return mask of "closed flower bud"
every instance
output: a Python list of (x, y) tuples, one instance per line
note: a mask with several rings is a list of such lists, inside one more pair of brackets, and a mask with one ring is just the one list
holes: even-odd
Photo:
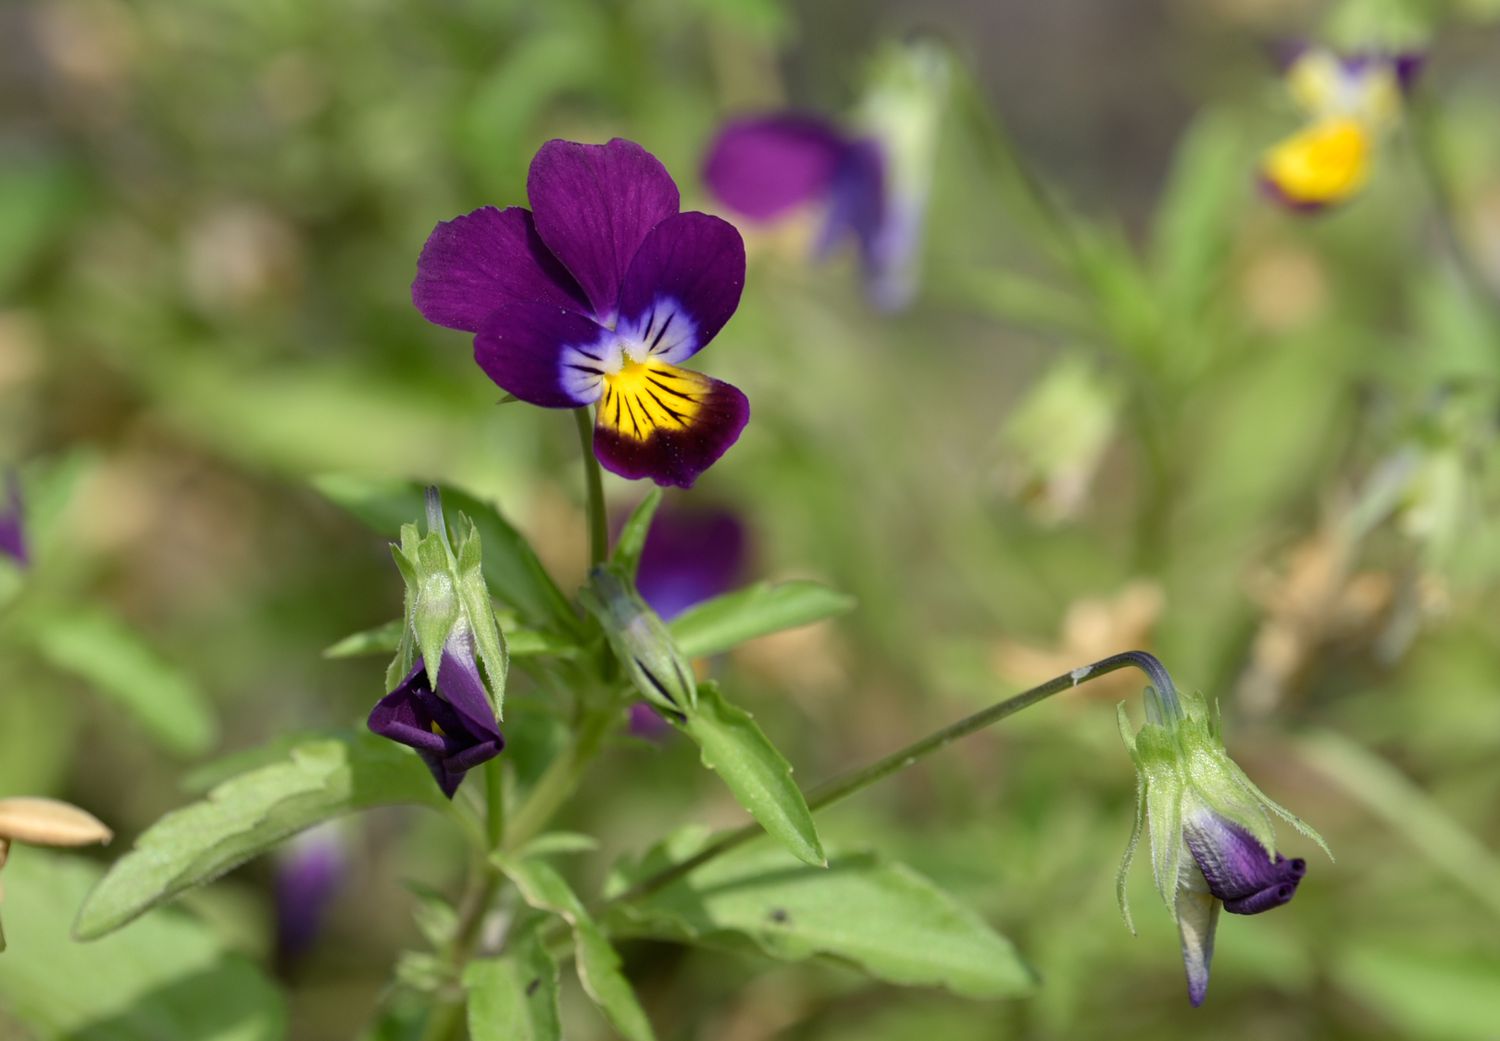
[(697, 692), (691, 669), (661, 619), (646, 603), (622, 571), (609, 564), (592, 569), (589, 585), (580, 593), (583, 603), (601, 624), (607, 641), (638, 692), (654, 704), (670, 713), (681, 715), (696, 706)]
[(1120, 730), (1137, 769), (1137, 810), (1135, 824), (1119, 874), (1117, 892), (1127, 923), (1132, 922), (1125, 896), (1126, 876), (1144, 825), (1149, 831), (1154, 883), (1177, 920), (1191, 1004), (1200, 1006), (1206, 995), (1217, 920), (1221, 908), (1235, 914), (1257, 914), (1290, 902), (1307, 868), (1303, 859), (1288, 859), (1276, 850), (1272, 813), (1328, 850), (1317, 833), (1262, 792), (1226, 754), (1218, 720), (1202, 695), (1184, 694), (1180, 701), (1163, 672), (1161, 693), (1149, 687), (1146, 694), (1146, 723), (1133, 735), (1122, 703), (1119, 709)]

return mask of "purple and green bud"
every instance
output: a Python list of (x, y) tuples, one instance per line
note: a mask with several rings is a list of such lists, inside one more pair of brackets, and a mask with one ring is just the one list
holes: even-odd
[(1307, 867), (1302, 859), (1288, 859), (1275, 849), (1273, 813), (1329, 851), (1317, 832), (1265, 795), (1229, 757), (1223, 745), (1220, 720), (1201, 694), (1177, 694), (1163, 675), (1159, 689), (1147, 688), (1145, 701), (1147, 722), (1133, 735), (1123, 704), (1118, 708), (1121, 733), (1137, 770), (1137, 809), (1133, 830), (1118, 876), (1117, 893), (1126, 922), (1134, 929), (1125, 895), (1126, 877), (1144, 827), (1149, 833), (1153, 874), (1157, 889), (1177, 920), (1191, 1004), (1199, 1006), (1206, 995), (1219, 909), (1238, 914), (1258, 914), (1291, 901)]
[(589, 584), (579, 593), (583, 604), (597, 619), (611, 648), (636, 690), (655, 706), (678, 717), (696, 708), (697, 690), (690, 665), (677, 647), (662, 619), (643, 599), (633, 583), (619, 567), (602, 565), (591, 571)]
[(451, 799), (467, 770), (499, 754), (505, 743), (499, 729), (509, 657), (482, 572), (482, 552), (479, 534), (470, 519), (460, 516), (456, 538), (452, 543), (435, 488), (428, 491), (428, 531), (422, 535), (415, 524), (404, 525), (393, 555), (406, 584), (404, 627), (400, 647), (388, 670), (386, 686), (392, 691), (376, 705), (369, 718), (370, 730), (417, 750)]

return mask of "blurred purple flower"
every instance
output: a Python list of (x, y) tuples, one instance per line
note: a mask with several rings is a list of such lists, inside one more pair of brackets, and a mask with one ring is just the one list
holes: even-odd
[(643, 546), (636, 581), (638, 592), (663, 620), (669, 621), (696, 604), (729, 591), (742, 581), (747, 567), (748, 543), (746, 528), (736, 513), (726, 509), (695, 509), (669, 508), (658, 511)]
[(848, 241), (857, 247), (871, 299), (885, 310), (894, 310), (906, 304), (910, 289), (899, 275), (918, 246), (922, 208), (904, 205), (890, 193), (886, 151), (875, 137), (849, 135), (829, 119), (810, 114), (776, 113), (739, 118), (724, 125), (711, 145), (704, 163), (703, 179), (717, 201), (751, 223), (772, 223), (809, 208), (822, 214), (822, 226), (815, 239), (814, 256), (820, 260)]
[(277, 860), (274, 884), (276, 919), (277, 962), (285, 972), (296, 965), (310, 950), (321, 932), (326, 914), (347, 873), (348, 860), (337, 825), (323, 825), (302, 833), (286, 846)]
[(521, 400), (551, 409), (597, 405), (594, 450), (604, 467), (624, 477), (687, 488), (737, 440), (749, 417), (749, 402), (736, 387), (678, 366), (710, 342), (738, 307), (746, 272), (743, 243), (732, 224), (700, 212), (679, 212), (679, 190), (660, 161), (633, 142), (617, 138), (602, 146), (552, 140), (532, 160), (527, 187), (533, 209), (485, 207), (437, 226), (422, 250), (412, 291), (414, 304), (430, 322), (475, 334), (475, 360), (497, 385)]
[(663, 742), (672, 732), (671, 726), (653, 706), (641, 700), (632, 704), (629, 709), (628, 728), (632, 736), (653, 742)]
[(432, 690), (423, 661), (419, 658), (400, 686), (378, 702), (369, 717), (368, 726), (372, 732), (415, 749), (430, 769), (445, 795), (452, 799), (467, 771), (499, 755), (505, 742), (481, 678), (472, 635), (457, 629), (444, 647), (438, 675), (439, 691)]
[(5, 479), (5, 504), (0, 510), (0, 553), (9, 557), (22, 567), (28, 566), (30, 562), (24, 523), (24, 504), (18, 475), (13, 471), (7, 471)]

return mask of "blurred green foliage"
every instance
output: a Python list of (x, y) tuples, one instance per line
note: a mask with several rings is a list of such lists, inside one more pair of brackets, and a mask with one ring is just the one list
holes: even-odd
[[(1133, 778), (1112, 715), (1137, 682), (1067, 694), (818, 819), (829, 848), (877, 849), (955, 894), (1013, 941), (1043, 982), (1031, 998), (970, 1000), (885, 985), (824, 961), (778, 966), (753, 953), (622, 942), (626, 970), (661, 1037), (782, 1040), (1237, 1037), (1494, 1039), (1499, 1030), (1500, 616), (1494, 427), (1500, 375), (1500, 140), (1494, 134), (1500, 73), (1491, 2), (1344, 5), (1361, 18), (1389, 9), (1435, 33), (1418, 96), (1362, 199), (1313, 221), (1284, 215), (1254, 195), (1256, 153), (1295, 123), (1259, 43), (1317, 29), (1324, 4), (1113, 4), (1005, 5), (817, 5), (765, 0), (409, 4), (386, 0), (51, 0), (0, 10), (0, 464), (20, 463), (38, 561), (26, 576), (0, 575), (0, 794), (58, 794), (91, 809), (128, 842), (186, 798), (187, 769), (301, 730), (357, 723), (383, 691), (375, 658), (324, 659), (322, 649), (398, 615), (402, 586), (384, 545), (419, 507), (366, 529), (345, 512), (372, 482), (449, 482), (495, 502), (523, 537), (570, 596), (585, 576), (586, 534), (570, 419), (512, 404), (473, 366), (466, 337), (425, 324), (407, 299), (417, 253), (432, 224), (479, 205), (523, 202), (526, 163), (544, 139), (632, 137), (661, 157), (696, 206), (698, 154), (721, 117), (751, 107), (851, 108), (866, 54), (917, 22), (937, 21), (969, 72), (943, 124), (920, 300), (896, 318), (867, 310), (846, 256), (815, 268), (771, 238), (755, 237), (744, 305), (713, 345), (713, 372), (747, 390), (755, 415), (742, 440), (690, 494), (741, 509), (755, 533), (759, 578), (815, 577), (859, 600), (851, 615), (740, 646), (718, 678), (810, 783), (885, 753), (975, 707), (1108, 652), (1144, 645), (1222, 704), (1230, 750), (1269, 793), (1318, 826), (1333, 847), (1285, 911), (1223, 923), (1208, 1005), (1187, 1009), (1172, 926), (1137, 873), (1135, 938), (1121, 924), (1110, 884), (1129, 829)], [(5, 872), (8, 952), (0, 958), (0, 1038), (165, 1038), (396, 1037), (421, 1011), (385, 989), (391, 963), (422, 941), (406, 879), (451, 891), (465, 854), (443, 819), (408, 810), (371, 813), (348, 831), (354, 863), (312, 958), (273, 987), (270, 863), (263, 860), (93, 946), (65, 939), (102, 856), (15, 850)], [(620, 742), (610, 747), (563, 825), (598, 837), (604, 858), (636, 857), (683, 823), (738, 824), (741, 814), (686, 741)], [(519, 678), (507, 703), (508, 763), (535, 778), (561, 740), (554, 691)], [(531, 588), (521, 623), (568, 612), (525, 561), (503, 581)], [(611, 1036), (567, 972), (560, 1007), (578, 1039)], [(1090, 105), (1137, 79), (1108, 103), (1150, 133), (1103, 131)], [(622, 515), (644, 492), (613, 479), (606, 490)]]

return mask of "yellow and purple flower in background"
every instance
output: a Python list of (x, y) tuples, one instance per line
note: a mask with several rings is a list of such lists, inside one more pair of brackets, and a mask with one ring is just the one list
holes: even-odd
[(415, 306), (433, 323), (473, 333), (476, 361), (495, 383), (517, 398), (542, 407), (573, 408), (596, 405), (595, 455), (606, 468), (624, 477), (687, 487), (737, 440), (749, 418), (749, 402), (736, 387), (679, 366), (711, 341), (739, 305), (746, 263), (742, 239), (730, 223), (700, 212), (680, 212), (678, 187), (658, 159), (633, 142), (615, 139), (601, 146), (553, 139), (532, 159), (527, 186), (532, 209), (485, 207), (436, 226), (421, 254), (412, 293)]
[(857, 247), (869, 297), (878, 308), (892, 312), (906, 306), (915, 294), (919, 254), (935, 158), (938, 126), (950, 75), (946, 49), (925, 37), (892, 49), (877, 65), (875, 84), (848, 127), (819, 115), (789, 111), (750, 115), (726, 122), (708, 149), (703, 168), (704, 182), (715, 199), (743, 222), (765, 226), (811, 213), (821, 226), (814, 236), (813, 256), (820, 260), (850, 241)]
[(4, 502), (0, 506), (0, 554), (9, 558), (17, 565), (23, 568), (29, 565), (30, 559), (25, 529), (24, 504), (19, 478), (14, 471), (8, 471), (5, 476)]
[(1259, 182), (1268, 196), (1295, 212), (1316, 212), (1352, 199), (1368, 182), (1376, 148), (1381, 137), (1399, 118), (1404, 98), (1422, 65), (1422, 56), (1415, 52), (1353, 52), (1341, 54), (1324, 48), (1298, 44), (1285, 49), (1285, 79), (1293, 100), (1309, 121), (1301, 130), (1270, 147), (1260, 161)]
[[(642, 548), (636, 579), (637, 592), (666, 623), (697, 604), (731, 591), (747, 577), (750, 539), (745, 525), (738, 513), (723, 507), (671, 507), (658, 510)], [(630, 730), (635, 736), (660, 740), (671, 729), (651, 705), (643, 701), (630, 706)]]
[(1137, 771), (1137, 804), (1135, 821), (1117, 881), (1117, 893), (1126, 922), (1134, 929), (1126, 899), (1126, 878), (1143, 829), (1149, 832), (1154, 883), (1177, 922), (1191, 1005), (1200, 1006), (1206, 997), (1219, 910), (1242, 915), (1258, 914), (1290, 902), (1307, 868), (1304, 860), (1287, 858), (1276, 850), (1271, 815), (1279, 816), (1328, 852), (1326, 844), (1309, 826), (1266, 796), (1229, 757), (1223, 745), (1220, 720), (1201, 694), (1177, 694), (1163, 673), (1159, 689), (1146, 688), (1146, 723), (1133, 735), (1122, 703), (1119, 707), (1120, 730)]

